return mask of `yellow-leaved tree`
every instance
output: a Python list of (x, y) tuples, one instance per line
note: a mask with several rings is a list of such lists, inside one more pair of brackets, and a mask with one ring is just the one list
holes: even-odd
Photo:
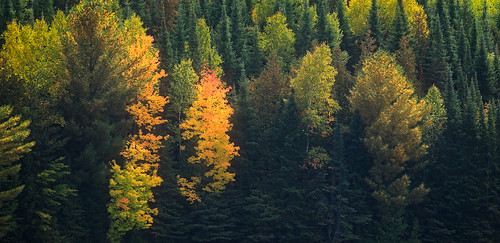
[(157, 173), (160, 158), (158, 153), (162, 145), (162, 140), (168, 137), (155, 135), (155, 128), (166, 121), (160, 115), (168, 99), (158, 94), (157, 86), (160, 78), (166, 76), (163, 70), (158, 71), (158, 53), (152, 45), (153, 38), (145, 35), (145, 30), (141, 25), (139, 18), (133, 17), (123, 23), (129, 39), (125, 39), (129, 55), (121, 62), (135, 64), (121, 73), (128, 87), (136, 87), (137, 94), (128, 106), (127, 110), (134, 120), (135, 133), (129, 135), (129, 139), (124, 150), (120, 153), (123, 158), (123, 164), (119, 165), (114, 159), (111, 164), (112, 177), (109, 185), (111, 200), (107, 207), (111, 220), (111, 224), (108, 234), (108, 239), (113, 242), (118, 242), (129, 230), (149, 228), (153, 222), (153, 216), (158, 214), (158, 209), (149, 207), (148, 203), (154, 201), (154, 196), (151, 188), (159, 186), (162, 180)]
[(228, 133), (232, 127), (229, 118), (233, 114), (233, 110), (228, 103), (226, 96), (230, 89), (224, 88), (220, 79), (213, 70), (204, 70), (201, 74), (201, 81), (196, 86), (196, 98), (192, 105), (187, 112), (185, 121), (179, 127), (185, 131), (181, 134), (185, 140), (194, 139), (196, 144), (195, 149), (195, 155), (188, 158), (188, 163), (202, 164), (206, 169), (202, 177), (198, 176), (192, 176), (189, 180), (178, 175), (178, 182), (182, 195), (186, 197), (191, 203), (201, 200), (198, 190), (201, 183), (205, 184), (202, 188), (203, 191), (217, 193), (224, 190), (227, 184), (234, 180), (234, 174), (228, 171), (231, 160), (238, 155), (238, 147), (231, 143)]
[(403, 219), (404, 209), (408, 205), (420, 202), (428, 191), (423, 184), (412, 186), (408, 172), (415, 172), (425, 164), (421, 160), (426, 153), (427, 145), (423, 144), (422, 135), (433, 121), (429, 116), (431, 107), (426, 104), (425, 100), (421, 100), (414, 94), (414, 90), (410, 82), (405, 77), (401, 67), (396, 64), (395, 58), (383, 51), (378, 51), (371, 57), (365, 60), (362, 69), (358, 75), (356, 84), (351, 92), (350, 101), (353, 109), (359, 112), (366, 126), (366, 132), (364, 140), (364, 144), (374, 159), (373, 165), (369, 171), (369, 176), (366, 180), (373, 191), (373, 197), (378, 203), (379, 215), (382, 225), (387, 225), (391, 232), (385, 232), (395, 237), (399, 237), (404, 229), (405, 223)]
[(338, 104), (332, 97), (332, 90), (337, 72), (332, 65), (332, 57), (329, 46), (324, 44), (315, 47), (313, 52), (308, 52), (302, 59), (299, 67), (295, 72), (295, 76), (291, 81), (291, 87), (294, 91), (298, 107), (303, 115), (304, 123), (308, 126), (307, 130), (307, 134), (313, 132), (324, 135), (329, 133), (331, 129), (329, 123), (333, 121), (333, 113), (340, 108)]

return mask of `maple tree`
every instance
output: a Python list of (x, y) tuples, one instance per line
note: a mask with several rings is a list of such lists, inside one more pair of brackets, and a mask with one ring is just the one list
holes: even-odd
[[(181, 134), (185, 140), (196, 139), (196, 154), (187, 159), (189, 163), (198, 163), (203, 165), (208, 168), (203, 177), (210, 180), (203, 187), (203, 191), (216, 193), (225, 189), (226, 184), (234, 180), (234, 174), (228, 171), (232, 159), (237, 156), (239, 148), (229, 141), (230, 138), (227, 132), (231, 131), (232, 125), (229, 120), (230, 116), (233, 114), (233, 110), (226, 99), (226, 94), (231, 89), (223, 87), (221, 81), (213, 70), (204, 70), (201, 74), (201, 78), (200, 83), (196, 85), (196, 89), (197, 97), (187, 112), (185, 121), (179, 126), (185, 131)], [(178, 182), (180, 186), (181, 194), (187, 198), (191, 203), (202, 200), (195, 190), (202, 181), (202, 177), (194, 176), (190, 180), (178, 176)]]
[(111, 171), (112, 175), (109, 185), (111, 200), (107, 207), (112, 221), (108, 235), (110, 241), (118, 241), (128, 231), (135, 229), (142, 229), (149, 228), (153, 222), (153, 216), (158, 214), (158, 209), (149, 207), (148, 203), (155, 200), (151, 188), (158, 186), (163, 181), (158, 175), (159, 150), (162, 146), (162, 141), (168, 137), (158, 136), (154, 134), (156, 127), (166, 122), (160, 115), (163, 111), (163, 108), (167, 102), (166, 98), (158, 94), (157, 87), (160, 78), (166, 76), (163, 70), (158, 71), (158, 53), (152, 46), (153, 38), (145, 35), (145, 30), (136, 16), (124, 22), (128, 35), (131, 39), (127, 40), (130, 44), (127, 49), (129, 54), (123, 62), (135, 64), (122, 74), (128, 86), (137, 86), (137, 95), (127, 107), (127, 111), (132, 116), (138, 132), (130, 136), (125, 149), (120, 153), (124, 160), (124, 167), (119, 166), (113, 159)]

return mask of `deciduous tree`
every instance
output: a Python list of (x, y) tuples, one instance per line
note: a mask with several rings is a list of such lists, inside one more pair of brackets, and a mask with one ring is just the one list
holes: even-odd
[(285, 61), (289, 61), (293, 56), (294, 51), (293, 46), (295, 42), (295, 35), (292, 30), (287, 27), (286, 21), (286, 17), (279, 12), (272, 16), (267, 19), (267, 23), (262, 33), (259, 33), (259, 49), (263, 52), (269, 57), (273, 55), (276, 55), (281, 58)]
[(422, 137), (422, 132), (429, 126), (430, 120), (425, 121), (430, 109), (423, 100), (419, 100), (414, 94), (414, 90), (404, 76), (400, 68), (395, 62), (394, 58), (382, 51), (378, 51), (372, 57), (365, 60), (363, 68), (358, 76), (356, 84), (351, 92), (350, 100), (354, 110), (359, 111), (362, 118), (367, 126), (364, 143), (370, 153), (374, 158), (374, 164), (369, 171), (368, 184), (373, 190), (373, 196), (376, 201), (382, 228), (379, 229), (379, 233), (381, 240), (400, 239), (401, 235), (406, 229), (403, 214), (405, 207), (410, 204), (421, 202), (428, 189), (422, 184), (412, 188), (408, 172), (417, 170), (423, 166), (421, 159), (426, 153), (427, 145), (423, 144)]
[(295, 90), (295, 95), (299, 109), (302, 113), (304, 122), (312, 132), (314, 130), (319, 134), (330, 131), (329, 124), (333, 119), (333, 113), (339, 109), (338, 103), (332, 97), (332, 90), (337, 72), (333, 66), (331, 65), (332, 61), (330, 48), (325, 43), (314, 48), (313, 52), (308, 52), (302, 59), (299, 67), (295, 72), (295, 76), (291, 81), (291, 88)]
[(196, 91), (197, 97), (188, 111), (186, 120), (179, 126), (186, 131), (182, 132), (183, 139), (195, 139), (196, 143), (196, 154), (192, 156), (188, 159), (188, 163), (199, 164), (207, 168), (202, 176), (198, 175), (193, 176), (190, 180), (178, 176), (178, 181), (181, 190), (181, 194), (187, 198), (189, 202), (201, 201), (198, 189), (203, 181), (202, 190), (211, 193), (217, 193), (223, 191), (228, 183), (234, 180), (234, 173), (228, 171), (232, 159), (238, 155), (238, 147), (229, 141), (230, 138), (227, 132), (231, 130), (232, 125), (229, 120), (230, 117), (233, 113), (233, 109), (229, 106), (226, 95), (230, 88), (224, 88), (221, 81), (213, 70), (203, 70), (200, 83), (196, 85)]

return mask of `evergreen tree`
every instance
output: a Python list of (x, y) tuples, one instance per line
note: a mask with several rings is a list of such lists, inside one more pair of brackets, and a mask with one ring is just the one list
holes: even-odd
[(246, 73), (251, 77), (255, 77), (259, 74), (262, 67), (265, 59), (259, 48), (259, 33), (258, 29), (255, 25), (254, 27), (247, 27), (247, 31), (248, 36), (247, 43), (247, 49), (248, 53), (247, 58), (248, 58), (247, 63), (245, 66)]
[(234, 85), (234, 77), (236, 64), (235, 55), (231, 33), (231, 25), (230, 20), (227, 14), (226, 7), (226, 2), (222, 1), (223, 3), (221, 9), (221, 17), (218, 22), (217, 31), (217, 48), (222, 58), (223, 62), (222, 64), (226, 80), (227, 80), (229, 84)]
[(384, 44), (385, 42), (383, 33), (380, 21), (379, 12), (379, 7), (377, 1), (378, 0), (371, 0), (371, 6), (370, 10), (368, 23), (369, 25), (369, 30), (371, 31), (371, 35), (375, 40), (376, 41), (376, 45), (380, 48), (385, 48)]
[(484, 36), (480, 38), (479, 48), (475, 58), (475, 74), (479, 84), (479, 89), (481, 93), (485, 100), (489, 100), (496, 95), (495, 89), (498, 81), (495, 80), (496, 76), (494, 73), (494, 70), (488, 58), (488, 54), (486, 40)]
[(462, 64), (463, 73), (464, 77), (460, 82), (465, 83), (468, 78), (473, 77), (473, 57), (471, 52), (471, 48), (470, 44), (469, 37), (465, 29), (464, 22), (466, 21), (462, 21), (462, 22), (463, 23), (459, 25), (458, 38), (459, 36), (458, 45), (458, 50), (463, 50), (459, 52), (458, 51), (460, 63)]
[(26, 10), (27, 6), (27, 1), (17, 0), (5, 0), (7, 1), (2, 1), (0, 4), (0, 33), (2, 33), (7, 29), (7, 25), (12, 21), (17, 19), (19, 21), (23, 22), (29, 19), (30, 17)]
[(345, 5), (344, 1), (340, 0), (336, 0), (336, 5), (337, 15), (339, 22), (339, 26), (343, 33), (342, 38), (341, 46), (340, 46), (342, 50), (347, 52), (351, 57), (348, 63), (349, 63), (348, 67), (352, 67), (357, 61), (358, 51), (355, 43), (353, 34), (349, 25), (345, 10)]
[(25, 142), (30, 133), (29, 126), (30, 122), (28, 121), (21, 122), (21, 116), (15, 116), (11, 117), (12, 109), (10, 106), (0, 106), (0, 141), (2, 141), (0, 145), (0, 179), (2, 183), (0, 194), (0, 239), (5, 237), (8, 232), (16, 229), (16, 224), (11, 218), (16, 205), (16, 204), (11, 201), (16, 198), (23, 189), (25, 185), (19, 185), (17, 176), (21, 166), (18, 162), (23, 155), (31, 151), (31, 149), (35, 142)]
[(234, 77), (237, 78), (241, 76), (242, 71), (241, 65), (246, 65), (248, 57), (247, 56), (248, 53), (244, 50), (247, 48), (245, 43), (247, 38), (245, 35), (245, 28), (243, 16), (242, 11), (243, 11), (241, 1), (243, 0), (233, 0), (231, 10), (231, 35), (232, 45), (235, 51), (235, 62), (236, 68)]
[(448, 79), (448, 75), (449, 65), (447, 61), (445, 44), (442, 32), (439, 18), (435, 16), (431, 18), (431, 27), (429, 37), (429, 50), (426, 52), (424, 66), (424, 85), (429, 86), (435, 84), (439, 89), (443, 89), (448, 86), (446, 86), (446, 82)]
[(71, 160), (72, 182), (76, 184), (84, 213), (84, 221), (87, 225), (90, 233), (85, 238), (93, 240), (104, 240), (107, 220), (106, 205), (107, 199), (107, 163), (118, 156), (125, 143), (126, 136), (129, 132), (131, 121), (126, 108), (142, 88), (140, 78), (148, 77), (151, 71), (144, 64), (144, 60), (154, 56), (154, 51), (148, 43), (152, 42), (152, 37), (146, 37), (140, 21), (136, 16), (122, 23), (115, 15), (115, 2), (99, 1), (84, 1), (70, 11), (68, 18), (68, 33), (63, 40), (65, 73), (67, 77), (61, 84), (59, 107), (61, 113), (66, 122), (63, 134), (69, 138), (62, 155)]
[(177, 7), (177, 16), (175, 24), (174, 43), (175, 56), (177, 57), (176, 63), (180, 62), (180, 61), (185, 55), (185, 50), (187, 39), (190, 35), (187, 32), (188, 23), (189, 19), (188, 12), (189, 9), (188, 0), (179, 0)]
[(340, 108), (341, 108), (336, 118), (343, 122), (348, 121), (348, 119), (351, 115), (349, 102), (348, 99), (349, 93), (353, 86), (355, 81), (353, 76), (348, 69), (349, 68), (348, 63), (350, 59), (348, 54), (346, 51), (342, 51), (339, 47), (335, 47), (332, 52), (332, 64), (336, 71), (338, 72), (335, 78), (336, 80), (335, 84), (333, 88), (333, 95), (334, 99), (338, 102)]
[(327, 32), (327, 25), (328, 21), (327, 18), (328, 10), (326, 4), (326, 0), (320, 0), (317, 6), (316, 5), (317, 19), (318, 17), (317, 22), (315, 28), (316, 32), (316, 36), (314, 37), (318, 40), (319, 44), (324, 42), (329, 43), (328, 41)]
[(328, 181), (328, 192), (329, 207), (328, 218), (326, 227), (327, 231), (326, 239), (330, 241), (340, 241), (357, 239), (359, 237), (354, 234), (354, 224), (358, 223), (360, 219), (359, 214), (350, 202), (353, 199), (357, 196), (353, 190), (353, 175), (352, 168), (349, 168), (345, 155), (344, 141), (341, 127), (338, 121), (336, 121), (332, 141), (333, 145), (330, 155), (332, 159), (332, 165), (329, 170)]
[(298, 30), (295, 44), (296, 56), (300, 57), (306, 54), (306, 51), (311, 50), (312, 46), (312, 34), (313, 28), (312, 26), (313, 22), (310, 10), (309, 4), (309, 0), (304, 0), (302, 6), (302, 14), (300, 18)]
[(391, 28), (391, 35), (390, 40), (391, 38), (390, 48), (394, 51), (399, 49), (400, 47), (401, 38), (408, 35), (409, 31), (408, 21), (407, 18), (402, 0), (398, 0), (397, 3), (396, 8), (396, 12), (395, 17), (393, 23), (393, 28)]
[(482, 35), (484, 39), (487, 52), (490, 53), (494, 51), (493, 36), (492, 37), (491, 22), (491, 18), (489, 14), (489, 11), (487, 1), (485, 1), (487, 0), (483, 1), (483, 13), (481, 18), (482, 30)]
[[(438, 0), (436, 6), (436, 14), (438, 15), (443, 35), (446, 51), (446, 59), (448, 63), (453, 76), (453, 80), (457, 80), (460, 77), (462, 77), (462, 69), (458, 59), (456, 38), (455, 35), (455, 30), (451, 20), (448, 6), (445, 5), (444, 0)], [(446, 86), (442, 86), (439, 88), (443, 88)]]

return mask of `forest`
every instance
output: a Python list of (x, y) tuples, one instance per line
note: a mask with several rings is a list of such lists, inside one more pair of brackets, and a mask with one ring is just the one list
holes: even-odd
[(494, 0), (0, 0), (0, 242), (429, 242), (500, 242), (500, 1)]

